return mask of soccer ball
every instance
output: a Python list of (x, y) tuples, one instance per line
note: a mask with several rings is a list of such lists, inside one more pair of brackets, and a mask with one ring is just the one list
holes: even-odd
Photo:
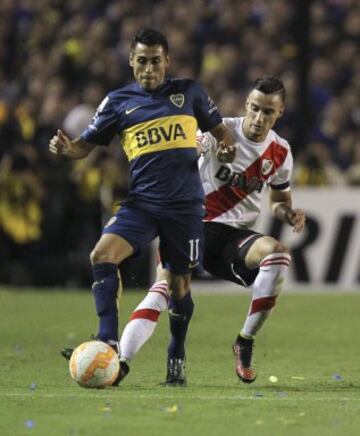
[(89, 341), (83, 343), (76, 348), (73, 353), (69, 362), (69, 369), (71, 377), (75, 381), (82, 387), (95, 388), (103, 388), (112, 384), (118, 376), (119, 370), (119, 361), (118, 356), (112, 347), (105, 343), (100, 341)]

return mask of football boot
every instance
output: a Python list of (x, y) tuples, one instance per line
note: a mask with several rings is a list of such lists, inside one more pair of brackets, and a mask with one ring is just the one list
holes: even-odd
[(252, 361), (254, 341), (253, 339), (247, 339), (242, 337), (239, 334), (233, 346), (233, 352), (235, 356), (235, 371), (240, 380), (245, 383), (250, 383), (254, 382), (257, 376), (257, 372), (255, 368), (252, 367)]
[(164, 384), (166, 386), (186, 386), (185, 362), (185, 359), (177, 358), (172, 358), (168, 360), (167, 367), (167, 371), (166, 380)]

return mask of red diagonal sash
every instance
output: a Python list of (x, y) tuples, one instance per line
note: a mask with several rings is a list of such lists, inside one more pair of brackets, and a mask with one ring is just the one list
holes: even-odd
[[(283, 146), (273, 141), (259, 158), (250, 165), (242, 174), (249, 181), (254, 177), (255, 177), (264, 182), (283, 164), (288, 153), (288, 150)], [(205, 220), (212, 220), (233, 208), (236, 204), (242, 200), (250, 193), (239, 187), (233, 187), (223, 184), (218, 190), (214, 191), (207, 195), (205, 200), (206, 212)], [(273, 161), (274, 165), (270, 172), (264, 176), (261, 172), (262, 163), (265, 159)]]

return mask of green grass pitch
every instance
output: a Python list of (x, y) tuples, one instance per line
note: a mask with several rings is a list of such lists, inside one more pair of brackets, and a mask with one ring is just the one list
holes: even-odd
[[(241, 325), (248, 306), (249, 296), (243, 293), (236, 295), (194, 295), (196, 309), (189, 332), (187, 348), (188, 388), (164, 388), (159, 384), (164, 380), (168, 325), (167, 315), (163, 315), (155, 334), (132, 363), (131, 372), (120, 387), (97, 390), (79, 388), (70, 378), (66, 361), (60, 356), (59, 351), (63, 346), (80, 344), (96, 331), (97, 322), (91, 292), (51, 291), (47, 292), (0, 290), (0, 436), (33, 435), (55, 436), (106, 435), (142, 436), (153, 435), (213, 436), (224, 435), (305, 436), (360, 435), (360, 294), (282, 294), (272, 316), (257, 338), (255, 353), (259, 376), (253, 385), (245, 385), (238, 381), (234, 373), (231, 345)], [(144, 293), (128, 292), (122, 298), (121, 325)], [(269, 376), (276, 376), (278, 380), (275, 384), (269, 381)]]

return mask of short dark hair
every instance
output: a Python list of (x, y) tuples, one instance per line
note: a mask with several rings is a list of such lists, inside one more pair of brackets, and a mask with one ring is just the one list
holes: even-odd
[(131, 50), (134, 50), (137, 44), (140, 43), (149, 46), (159, 45), (163, 47), (165, 54), (168, 54), (168, 43), (166, 37), (160, 32), (154, 29), (148, 28), (143, 28), (135, 35), (132, 41), (131, 46)]
[(254, 82), (253, 89), (255, 89), (267, 95), (272, 94), (279, 94), (283, 102), (285, 102), (286, 94), (285, 88), (283, 82), (279, 79), (273, 76), (265, 76), (260, 78), (259, 78)]

